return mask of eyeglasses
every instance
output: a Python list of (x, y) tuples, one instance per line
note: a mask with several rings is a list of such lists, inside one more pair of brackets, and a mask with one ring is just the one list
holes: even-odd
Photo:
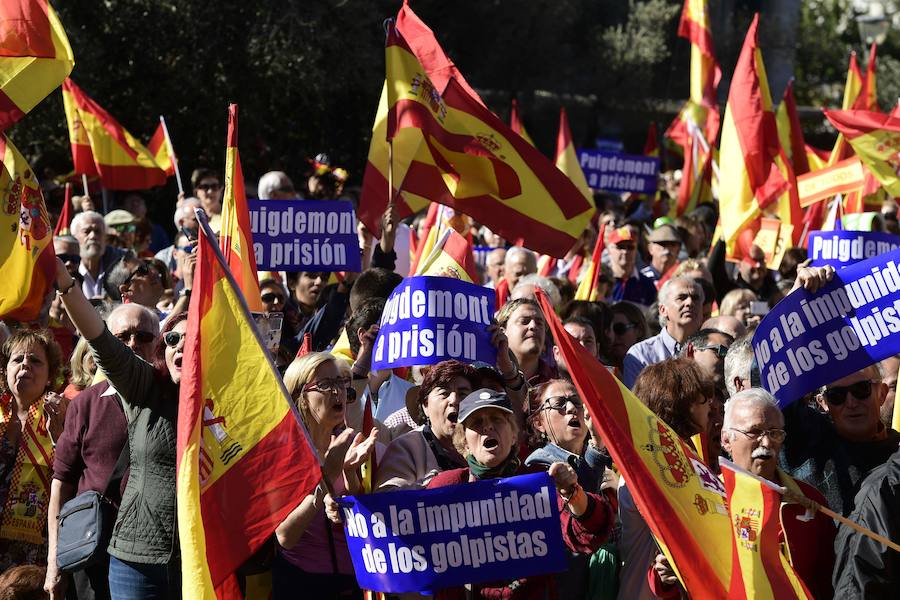
[(285, 299), (283, 295), (275, 293), (265, 293), (261, 295), (261, 301), (267, 304), (276, 303), (283, 304), (285, 303)]
[(64, 264), (67, 263), (80, 264), (81, 259), (80, 255), (74, 254), (57, 254), (57, 256)]
[(556, 410), (562, 412), (567, 408), (568, 403), (572, 403), (577, 410), (583, 408), (583, 404), (580, 398), (576, 395), (571, 395), (569, 396), (556, 396), (550, 397), (544, 400), (543, 404), (546, 409)]
[(172, 348), (176, 348), (182, 341), (185, 336), (185, 333), (173, 331), (168, 331), (164, 336), (164, 342), (168, 347)]
[(873, 383), (878, 383), (871, 381), (860, 381), (848, 386), (844, 386), (828, 388), (824, 391), (824, 396), (827, 402), (834, 406), (840, 406), (846, 401), (848, 392), (858, 399), (863, 400), (867, 399), (871, 396)]
[(153, 342), (156, 336), (150, 332), (138, 330), (127, 330), (113, 335), (124, 343), (128, 343), (133, 339), (140, 344), (147, 344)]
[(347, 392), (350, 388), (350, 378), (342, 378), (324, 379), (308, 383), (303, 387), (307, 391), (316, 391), (323, 394), (338, 394), (345, 393), (348, 397), (348, 404), (356, 400), (355, 390), (352, 396)]
[(196, 186), (196, 189), (206, 191), (218, 190), (222, 187), (221, 183), (217, 182), (213, 183), (206, 182), (208, 183), (201, 183)]
[(766, 436), (772, 441), (778, 443), (783, 442), (786, 436), (786, 431), (781, 429), (770, 429), (759, 431), (746, 431), (734, 428), (729, 428), (733, 431), (736, 431), (742, 434), (752, 441), (756, 441)]
[(123, 285), (127, 286), (136, 277), (145, 277), (150, 274), (150, 270), (149, 266), (145, 264), (141, 264), (141, 265), (135, 268), (123, 282)]
[(113, 229), (120, 233), (134, 233), (136, 230), (136, 226), (133, 224), (124, 224), (120, 225), (112, 225)]
[(718, 358), (722, 359), (726, 357), (728, 351), (728, 347), (720, 344), (714, 344), (716, 345), (695, 346), (695, 351), (703, 351), (707, 350), (715, 352)]
[(631, 323), (623, 323), (619, 322), (613, 324), (612, 327), (613, 333), (616, 335), (623, 335), (630, 330), (639, 327), (635, 324)]

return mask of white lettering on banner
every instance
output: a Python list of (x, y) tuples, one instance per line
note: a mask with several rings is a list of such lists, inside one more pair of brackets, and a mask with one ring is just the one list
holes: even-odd
[(270, 211), (264, 206), (260, 206), (259, 210), (250, 211), (251, 225), (251, 233), (256, 234), (265, 234), (271, 237), (275, 237), (282, 234), (311, 235), (325, 235), (354, 234), (356, 230), (356, 224), (352, 212), (318, 211), (310, 211), (296, 210), (289, 205), (286, 210)]
[(270, 248), (270, 260), (266, 260), (264, 246), (260, 243), (254, 243), (254, 253), (257, 264), (270, 264), (273, 270), (277, 270), (282, 266), (293, 266), (313, 265), (324, 266), (343, 265), (347, 264), (347, 251), (346, 244), (342, 242), (332, 242), (329, 237), (323, 240), (315, 239), (302, 243), (297, 239), (287, 242), (271, 243)]
[(842, 262), (859, 261), (881, 255), (900, 248), (900, 244), (886, 241), (865, 240), (862, 235), (852, 239), (842, 238), (833, 234), (830, 238), (820, 235), (813, 236), (812, 260), (834, 260)]
[(623, 158), (618, 156), (612, 156), (594, 155), (586, 153), (581, 153), (581, 167), (593, 170), (606, 171), (611, 171), (619, 173), (648, 176), (652, 176), (656, 174), (657, 168), (656, 162), (652, 160), (643, 160)]

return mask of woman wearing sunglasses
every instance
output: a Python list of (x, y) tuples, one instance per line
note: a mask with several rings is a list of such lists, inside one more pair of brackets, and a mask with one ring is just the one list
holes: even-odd
[[(285, 385), (295, 402), (315, 446), (325, 462), (324, 472), (336, 495), (361, 493), (358, 469), (374, 449), (377, 430), (373, 428), (368, 439), (344, 426), (349, 404), (356, 401), (356, 394), (350, 393), (350, 379), (342, 375), (333, 355), (323, 352), (314, 352), (295, 359), (287, 369), (284, 379)], [(302, 597), (321, 598), (362, 598), (355, 579), (351, 560), (342, 525), (330, 523), (325, 514), (324, 499), (328, 489), (321, 482), (311, 493), (301, 499), (298, 505), (276, 529), (278, 548), (272, 570), (273, 599)]]
[(129, 347), (112, 335), (61, 261), (57, 259), (56, 282), (57, 291), (71, 319), (88, 343), (96, 364), (120, 394), (127, 419), (130, 456), (130, 475), (119, 509), (108, 550), (110, 556), (109, 579), (111, 597), (137, 597), (147, 600), (179, 598), (180, 594), (180, 565), (177, 553), (175, 504), (176, 424), (184, 338), (187, 326), (187, 313), (176, 314), (166, 322), (154, 352), (152, 365), (136, 356)]
[(647, 338), (648, 334), (648, 327), (642, 310), (636, 305), (626, 301), (615, 303), (611, 308), (612, 319), (608, 336), (611, 341), (607, 357), (610, 364), (616, 368), (618, 373), (622, 373), (624, 358), (631, 346)]

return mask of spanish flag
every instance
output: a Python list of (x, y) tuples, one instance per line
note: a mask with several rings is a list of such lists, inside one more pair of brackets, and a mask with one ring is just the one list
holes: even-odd
[(38, 180), (25, 159), (5, 134), (0, 134), (0, 156), (2, 163), (0, 174), (0, 187), (3, 191), (2, 208), (0, 215), (0, 277), (4, 290), (0, 295), (0, 318), (22, 321), (31, 321), (38, 318), (46, 295), (52, 287), (56, 264), (52, 241), (53, 231)]
[(810, 166), (793, 90), (794, 82), (793, 77), (788, 83), (781, 102), (776, 112), (776, 124), (780, 143), (792, 165), (796, 177), (810, 171)]
[(738, 467), (729, 461), (722, 459), (720, 465), (727, 496), (731, 527), (733, 573), (728, 595), (729, 599), (809, 600), (813, 598), (780, 548), (779, 536), (781, 529), (780, 515), (782, 498), (781, 494), (763, 480)]
[(206, 226), (201, 228), (194, 290), (189, 310), (187, 335), (184, 350), (177, 430), (177, 508), (184, 600), (214, 599), (216, 588), (233, 583), (233, 572), (271, 537), (275, 529), (322, 478), (319, 461), (276, 369), (259, 338), (245, 300)]
[[(859, 109), (864, 108), (859, 103), (860, 95), (863, 89), (864, 83), (863, 76), (858, 64), (855, 51), (851, 51), (850, 56), (841, 109), (844, 110)], [(832, 150), (827, 164), (830, 166), (851, 156), (852, 152), (842, 134), (839, 133)]]
[(758, 13), (752, 21), (734, 71), (725, 116), (723, 121), (720, 160), (719, 194), (722, 235), (729, 249), (729, 254), (733, 253), (738, 236), (767, 207), (789, 188), (789, 182), (782, 173), (777, 162), (783, 155), (779, 142), (776, 122), (761, 52), (757, 40), (759, 18)]
[(639, 510), (693, 600), (717, 600), (727, 597), (732, 569), (728, 511), (725, 505), (725, 488), (689, 446), (567, 333), (545, 294), (536, 289), (536, 295), (556, 343), (564, 359), (580, 397), (584, 400), (592, 420), (626, 482)]
[(89, 97), (70, 79), (66, 79), (61, 86), (75, 170), (77, 174), (99, 175), (103, 186), (112, 190), (144, 189), (165, 184), (166, 174), (155, 162), (149, 150), (120, 125), (112, 116)]
[(163, 124), (161, 121), (149, 142), (147, 147), (158, 167), (164, 171), (168, 177), (175, 174), (175, 169), (174, 152), (171, 151)]
[(900, 179), (897, 172), (900, 165), (897, 149), (900, 148), (900, 119), (892, 115), (861, 110), (826, 110), (825, 115), (834, 126), (847, 141), (869, 170), (891, 196), (900, 196)]
[(510, 122), (510, 129), (519, 135), (526, 141), (534, 147), (534, 143), (525, 129), (523, 121), (522, 121), (518, 105), (517, 99), (513, 98), (511, 103)]
[(74, 67), (74, 57), (65, 32), (55, 11), (46, 0), (19, 0), (0, 3), (0, 133), (20, 120), (68, 77)]
[(525, 236), (525, 245), (539, 252), (561, 257), (570, 249), (583, 231), (594, 211), (594, 207), (565, 175), (479, 103), (453, 78), (441, 96), (397, 27), (391, 27), (388, 34), (386, 57), (388, 77), (388, 139), (414, 138), (419, 142), (406, 172), (399, 177), (400, 187), (406, 194), (446, 204), (486, 225), (507, 240)]
[(592, 301), (603, 300), (603, 298), (598, 298), (597, 284), (599, 275), (601, 268), (601, 259), (603, 250), (605, 247), (605, 224), (602, 224), (593, 250), (591, 258), (587, 266), (584, 276), (579, 284), (574, 297), (575, 300), (583, 300)]
[(469, 282), (475, 281), (478, 277), (474, 257), (469, 242), (452, 227), (447, 227), (433, 246), (429, 255), (424, 258), (418, 266), (416, 275), (445, 276)]
[(576, 153), (571, 131), (569, 125), (565, 108), (561, 106), (555, 162), (557, 168), (565, 174), (592, 205), (594, 195), (588, 185)]
[(225, 185), (222, 210), (222, 219), (219, 244), (226, 261), (251, 310), (258, 312), (263, 311), (260, 295), (257, 270), (253, 248), (249, 214), (240, 159), (237, 145), (238, 141), (238, 105), (230, 104), (228, 110), (228, 128), (226, 154)]

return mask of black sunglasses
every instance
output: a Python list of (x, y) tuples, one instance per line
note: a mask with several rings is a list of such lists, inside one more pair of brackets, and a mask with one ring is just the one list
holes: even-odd
[(872, 392), (873, 381), (861, 381), (850, 385), (828, 388), (827, 387), (824, 393), (825, 398), (828, 403), (834, 406), (841, 406), (846, 400), (848, 391), (856, 398), (862, 400), (869, 398)]
[(172, 348), (176, 348), (185, 336), (183, 332), (170, 331), (165, 334), (164, 338), (164, 342), (168, 347)]
[(630, 330), (639, 327), (635, 324), (631, 323), (623, 323), (619, 322), (613, 324), (612, 327), (614, 334), (619, 335), (623, 335)]
[(724, 359), (728, 352), (728, 347), (720, 344), (713, 344), (709, 345), (705, 345), (695, 346), (695, 351), (700, 351), (709, 350), (715, 352), (718, 358)]
[(146, 344), (153, 342), (155, 338), (155, 335), (147, 331), (133, 330), (128, 330), (115, 334), (115, 337), (127, 344), (133, 337), (137, 343)]
[(222, 187), (220, 183), (201, 183), (196, 186), (196, 189), (207, 191), (216, 190), (220, 189)]
[(285, 299), (283, 295), (271, 292), (260, 295), (262, 302), (267, 303), (272, 303), (276, 301), (281, 304), (285, 304)]
[(64, 264), (69, 263), (80, 264), (81, 260), (80, 255), (74, 254), (57, 254), (57, 256)]
[(150, 274), (150, 267), (146, 264), (142, 264), (134, 269), (129, 275), (123, 282), (123, 286), (124, 285), (128, 286), (135, 276), (145, 277)]

